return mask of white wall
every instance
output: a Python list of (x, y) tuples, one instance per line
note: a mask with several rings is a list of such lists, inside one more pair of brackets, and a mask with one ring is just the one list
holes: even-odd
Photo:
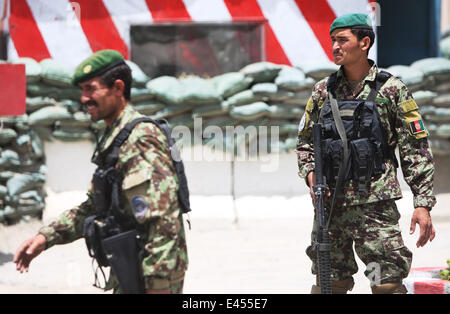
[[(266, 155), (256, 160), (244, 160), (240, 157), (235, 162), (234, 180), (235, 193), (236, 197), (249, 195), (264, 196), (279, 195), (289, 197), (302, 195), (309, 192), (303, 180), (298, 177), (297, 161), (295, 153), (286, 153)], [(44, 146), (48, 171), (46, 186), (55, 192), (80, 191), (87, 190), (90, 180), (95, 169), (95, 165), (90, 162), (93, 151), (93, 144), (88, 141), (69, 143), (57, 141), (53, 142), (45, 142)], [(232, 171), (231, 158), (220, 154), (213, 154), (205, 147), (197, 147), (193, 149), (186, 148), (181, 152), (184, 162), (191, 195), (231, 195)], [(437, 158), (436, 163), (436, 183), (439, 187), (440, 193), (444, 186), (448, 187), (448, 178), (443, 178), (440, 166), (449, 164), (450, 158)], [(402, 190), (409, 190), (399, 169), (398, 173)]]

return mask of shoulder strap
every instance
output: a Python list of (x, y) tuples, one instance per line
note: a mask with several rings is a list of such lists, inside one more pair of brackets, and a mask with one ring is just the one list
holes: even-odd
[(120, 147), (127, 139), (136, 125), (142, 122), (147, 122), (152, 123), (162, 130), (167, 138), (169, 145), (170, 153), (179, 182), (178, 196), (182, 211), (184, 213), (191, 211), (189, 197), (189, 191), (183, 163), (179, 152), (171, 135), (171, 130), (166, 120), (162, 119), (154, 120), (148, 117), (141, 117), (129, 122), (120, 132), (115, 138), (109, 149), (105, 151), (106, 157), (104, 158), (106, 167), (112, 167), (117, 161)]
[(333, 72), (329, 77), (327, 81), (327, 92), (333, 94), (334, 97), (335, 95), (336, 86), (337, 82), (337, 72)]
[(103, 161), (103, 167), (107, 168), (113, 166), (117, 163), (119, 150), (121, 146), (128, 138), (134, 128), (138, 124), (142, 122), (149, 122), (153, 123), (159, 127), (158, 123), (154, 120), (148, 117), (141, 117), (143, 118), (138, 118), (128, 123), (119, 133), (114, 139), (112, 143), (108, 149), (101, 153), (104, 157), (100, 159)]
[(393, 75), (388, 72), (384, 71), (381, 71), (377, 73), (376, 78), (373, 85), (372, 83), (371, 86), (371, 91), (367, 99), (367, 101), (375, 101), (376, 96), (378, 92), (381, 88), (387, 81), (387, 80)]

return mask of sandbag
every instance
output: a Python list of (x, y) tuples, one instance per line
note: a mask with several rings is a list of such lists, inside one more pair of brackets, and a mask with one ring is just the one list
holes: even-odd
[(182, 91), (182, 104), (186, 104), (190, 105), (199, 106), (210, 104), (218, 104), (222, 101), (221, 97), (215, 87), (213, 83), (209, 80), (198, 77), (193, 76), (190, 76), (179, 79), (179, 83)]
[(0, 199), (3, 200), (4, 200), (7, 195), (7, 190), (6, 186), (0, 185)]
[(39, 137), (40, 138), (45, 141), (53, 142), (54, 140), (52, 133), (53, 132), (50, 128), (50, 127), (36, 125), (32, 127), (32, 129)]
[(244, 90), (248, 88), (253, 81), (252, 77), (246, 77), (243, 73), (237, 72), (230, 72), (224, 74), (213, 77), (211, 80), (220, 96), (223, 98), (227, 98)]
[(91, 123), (90, 128), (91, 129), (95, 131), (101, 131), (105, 130), (107, 126), (104, 120), (99, 120), (101, 121), (93, 122)]
[(55, 122), (55, 127), (58, 128), (63, 129), (67, 128), (68, 129), (73, 128), (84, 129), (88, 129), (91, 123), (91, 119), (89, 114), (81, 111), (77, 111), (79, 112), (75, 112), (72, 116), (73, 118), (69, 120), (60, 120)]
[(41, 72), (41, 66), (38, 62), (31, 58), (25, 57), (21, 57), (11, 62), (14, 64), (25, 64), (26, 83), (29, 84), (38, 82), (41, 78), (40, 76)]
[(419, 106), (420, 107), (428, 105), (432, 103), (434, 98), (435, 98), (439, 95), (437, 93), (430, 91), (424, 91), (420, 90), (422, 91), (417, 91), (412, 93), (412, 95), (416, 102)]
[(267, 83), (258, 83), (252, 86), (251, 90), (252, 90), (254, 95), (262, 97), (266, 97), (269, 101), (281, 101), (286, 100), (293, 97), (295, 93), (285, 90), (279, 90), (277, 85), (273, 83), (269, 83), (265, 82)]
[(424, 79), (424, 73), (419, 69), (413, 67), (402, 65), (395, 65), (386, 69), (388, 72), (397, 77), (411, 90), (415, 90), (421, 88), (425, 84)]
[(430, 139), (429, 141), (430, 143), (433, 155), (449, 155), (450, 153), (450, 141), (446, 139)]
[(69, 112), (73, 114), (81, 110), (82, 105), (81, 104), (79, 101), (77, 101), (69, 99), (59, 100), (59, 105), (68, 109)]
[(90, 141), (94, 140), (94, 134), (88, 130), (77, 128), (66, 128), (62, 129), (58, 129), (52, 132), (53, 137), (59, 140), (67, 142), (71, 142), (83, 140), (90, 140)]
[[(436, 135), (442, 137), (446, 138), (450, 138), (450, 125), (448, 124), (444, 124), (439, 126), (436, 131)], [(450, 111), (449, 114), (447, 117), (450, 117)]]
[(6, 171), (0, 171), (0, 182), (2, 185), (6, 185), (6, 182), (16, 174), (15, 172), (8, 170), (4, 170)]
[(155, 95), (151, 93), (151, 92), (149, 89), (145, 88), (138, 88), (132, 87), (131, 90), (131, 102), (134, 103), (138, 102), (151, 100), (155, 98)]
[(440, 58), (436, 57), (437, 58), (427, 58), (416, 61), (411, 64), (410, 66), (423, 72), (425, 76), (432, 76), (437, 82), (441, 82), (450, 80), (450, 60), (444, 58)]
[(28, 134), (29, 134), (31, 143), (31, 148), (35, 158), (39, 158), (44, 157), (44, 151), (43, 144), (41, 139), (35, 131), (31, 130), (30, 130)]
[(1, 169), (5, 169), (19, 166), (21, 162), (20, 163), (20, 158), (18, 153), (12, 150), (8, 149), (4, 150), (0, 153), (0, 167)]
[(76, 87), (71, 86), (69, 87), (62, 87), (58, 88), (58, 98), (56, 99), (68, 99), (76, 101), (80, 101), (81, 97), (81, 89)]
[(45, 203), (43, 202), (39, 202), (41, 203), (36, 203), (32, 205), (26, 206), (22, 206), (14, 207), (9, 205), (5, 207), (5, 208), (0, 214), (0, 221), (7, 220), (16, 220), (24, 216), (33, 215), (40, 215), (42, 211), (45, 207)]
[(448, 94), (443, 94), (438, 96), (433, 99), (433, 105), (437, 107), (450, 107), (450, 93), (446, 93)]
[(14, 129), (8, 128), (3, 128), (0, 132), (0, 145), (5, 145), (10, 143), (17, 138), (18, 134), (17, 133)]
[(282, 66), (269, 62), (258, 62), (256, 63), (250, 64), (241, 69), (239, 72), (252, 79), (254, 83), (265, 82), (272, 82), (281, 70)]
[(165, 108), (164, 104), (158, 101), (154, 100), (148, 100), (150, 101), (145, 101), (134, 103), (133, 106), (138, 112), (144, 115), (151, 115)]
[(232, 108), (232, 107), (250, 104), (253, 103), (266, 100), (263, 96), (259, 95), (255, 95), (253, 91), (250, 89), (243, 91), (236, 94), (230, 97), (224, 102), (224, 106)]
[(285, 99), (281, 102), (282, 104), (287, 105), (301, 107), (305, 107), (311, 95), (311, 90), (301, 90), (303, 91), (299, 91), (295, 92), (293, 96), (289, 98)]
[(192, 112), (192, 106), (187, 105), (185, 106), (167, 106), (163, 109), (157, 112), (154, 116), (154, 118), (165, 118), (165, 119), (183, 115), (187, 115), (191, 116)]
[(128, 60), (125, 60), (126, 63), (130, 68), (132, 72), (132, 86), (139, 87), (145, 87), (145, 85), (150, 79), (142, 70), (137, 64), (132, 61)]
[(16, 207), (19, 206), (28, 206), (43, 202), (44, 201), (44, 197), (42, 192), (38, 190), (31, 190), (13, 196), (9, 196), (9, 204), (13, 203)]
[(199, 108), (193, 110), (192, 114), (192, 118), (198, 118), (202, 117), (203, 118), (219, 116), (229, 112), (229, 108), (221, 106), (222, 105), (211, 105), (207, 106), (203, 106)]
[(426, 105), (424, 106), (419, 106), (419, 110), (420, 114), (426, 118), (429, 116), (435, 115), (436, 109), (434, 106)]
[(37, 125), (44, 126), (49, 126), (53, 124), (57, 121), (66, 120), (72, 119), (72, 116), (69, 111), (65, 107), (57, 106), (51, 107), (45, 107), (30, 114), (29, 117), (29, 123), (33, 126)]
[(29, 118), (30, 117), (26, 114), (23, 115), (15, 117), (15, 121), (14, 128), (19, 132), (25, 132), (29, 131), (30, 127)]
[(26, 100), (26, 109), (27, 113), (31, 113), (44, 107), (53, 106), (57, 105), (57, 101), (55, 99), (48, 97), (43, 96), (39, 96), (37, 97), (27, 97)]
[(227, 115), (213, 117), (206, 119), (202, 121), (203, 126), (216, 126), (221, 128), (225, 128), (227, 126), (233, 126), (239, 123), (238, 120), (236, 120), (232, 118), (227, 114)]
[(230, 112), (230, 116), (235, 119), (247, 121), (251, 121), (259, 119), (266, 116), (270, 113), (270, 109), (269, 105), (263, 102), (256, 102), (256, 103), (240, 106), (232, 108)]
[(315, 80), (313, 78), (305, 76), (304, 72), (297, 68), (285, 66), (278, 74), (275, 80), (275, 83), (279, 88), (291, 91), (299, 91), (307, 89), (310, 90), (313, 86), (315, 84)]
[(71, 87), (71, 81), (73, 73), (73, 70), (70, 69), (56, 60), (48, 58), (49, 59), (44, 59), (40, 61), (42, 81), (46, 83), (54, 86), (63, 87)]
[(52, 98), (56, 99), (60, 99), (60, 90), (58, 87), (54, 86), (50, 86), (41, 82), (35, 82), (37, 83), (27, 84), (26, 88), (27, 94), (27, 95), (31, 97), (39, 97), (39, 96)]
[(176, 78), (169, 76), (162, 76), (157, 78), (153, 79), (146, 83), (146, 88), (159, 100), (170, 105), (177, 105), (181, 104), (182, 96), (183, 98), (182, 90), (181, 86), (179, 82)]
[(271, 105), (269, 108), (269, 112), (268, 116), (272, 119), (300, 119), (303, 114), (304, 110), (303, 109), (294, 107), (277, 105)]
[(40, 173), (35, 173), (31, 174), (16, 174), (8, 180), (6, 185), (8, 189), (8, 194), (11, 196), (17, 195), (19, 194), (33, 189), (42, 187), (45, 182), (45, 176)]
[(307, 61), (309, 62), (304, 62), (297, 66), (308, 76), (311, 77), (316, 80), (319, 80), (324, 78), (328, 76), (339, 69), (339, 67), (332, 62), (330, 61)]
[(189, 116), (182, 116), (180, 117), (176, 117), (168, 120), (169, 125), (173, 130), (173, 127), (178, 126), (185, 126), (189, 128), (193, 128), (194, 124), (194, 120)]

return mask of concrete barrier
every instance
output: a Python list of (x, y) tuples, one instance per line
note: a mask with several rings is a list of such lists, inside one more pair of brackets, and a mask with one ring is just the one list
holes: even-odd
[(450, 281), (440, 279), (440, 271), (445, 267), (423, 267), (419, 268), (412, 268), (408, 277), (403, 280), (403, 282), (407, 289), (409, 294), (450, 294)]

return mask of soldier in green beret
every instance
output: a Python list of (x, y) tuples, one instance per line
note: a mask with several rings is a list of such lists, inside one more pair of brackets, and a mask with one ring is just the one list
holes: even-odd
[[(117, 161), (115, 165), (122, 177), (119, 199), (120, 211), (122, 216), (135, 223), (144, 251), (140, 269), (142, 273), (145, 293), (182, 293), (185, 273), (188, 266), (188, 260), (184, 226), (177, 192), (179, 185), (179, 180), (176, 174), (167, 138), (161, 129), (152, 123), (141, 123), (131, 130), (129, 137), (119, 148)], [(130, 69), (119, 52), (112, 50), (103, 50), (95, 53), (84, 61), (77, 67), (73, 76), (73, 84), (81, 88), (82, 93), (81, 101), (94, 121), (105, 120), (107, 127), (96, 149), (99, 154), (107, 151), (112, 145), (114, 139), (129, 122), (142, 117), (130, 104), (130, 95), (132, 78)], [(57, 244), (66, 244), (83, 237), (83, 226), (86, 218), (96, 213), (94, 192), (92, 183), (86, 201), (76, 207), (62, 213), (58, 219), (47, 226), (41, 228), (36, 236), (25, 241), (16, 252), (14, 259), (17, 270), (21, 272), (28, 271), (30, 262), (43, 251)], [(111, 289), (121, 293), (117, 278), (112, 271), (105, 290)]]
[[(331, 284), (333, 293), (346, 293), (354, 286), (353, 276), (357, 271), (353, 248), (367, 267), (365, 274), (370, 280), (373, 293), (406, 293), (401, 281), (409, 274), (413, 254), (404, 244), (398, 222), (400, 216), (395, 203), (402, 195), (396, 172), (400, 165), (404, 176), (414, 196), (410, 234), (414, 233), (417, 223), (421, 228), (416, 247), (422, 247), (436, 236), (429, 213), (436, 202), (433, 190), (434, 160), (427, 138), (428, 134), (417, 106), (410, 92), (401, 80), (385, 72), (379, 71), (376, 64), (368, 58), (368, 53), (373, 44), (375, 36), (370, 19), (367, 14), (348, 14), (335, 19), (330, 28), (334, 63), (341, 66), (339, 70), (315, 85), (299, 125), (297, 148), (299, 174), (311, 189), (311, 196), (314, 200), (313, 187), (315, 183), (312, 126), (319, 121), (323, 127), (323, 151), (324, 171), (329, 190), (326, 200), (331, 217), (328, 225), (331, 244)], [(313, 262), (312, 272), (317, 275), (317, 268), (315, 251), (317, 226), (315, 223), (312, 234), (312, 245), (307, 248), (307, 253)], [(320, 292), (318, 279), (311, 293)], [(400, 159), (399, 165), (394, 150), (398, 147)]]

